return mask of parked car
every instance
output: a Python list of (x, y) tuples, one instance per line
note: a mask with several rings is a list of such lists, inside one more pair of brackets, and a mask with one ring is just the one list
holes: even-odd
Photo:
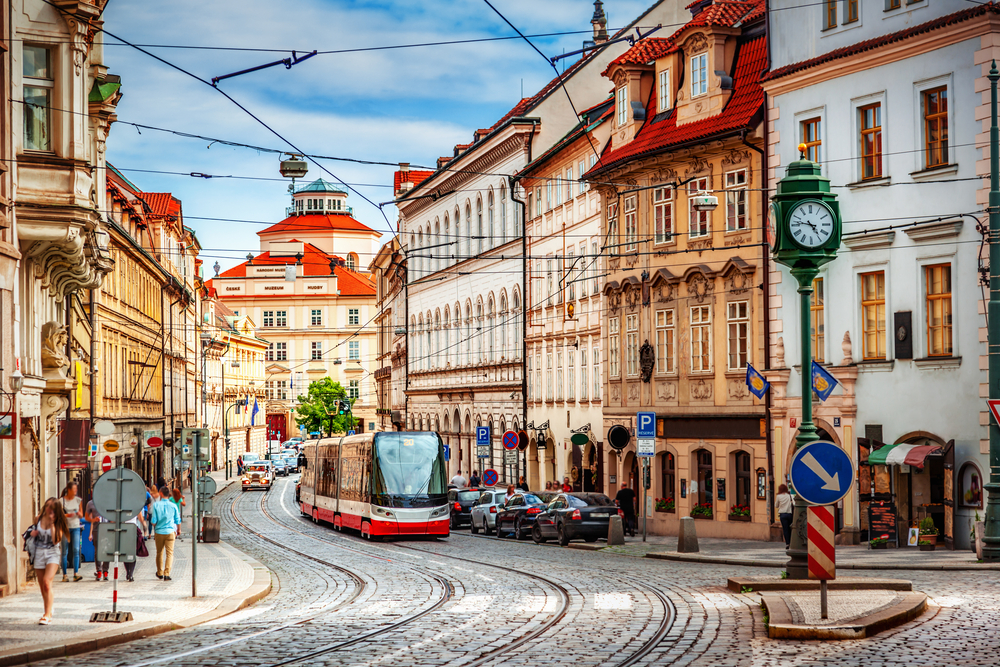
[(471, 524), (471, 510), (473, 506), (483, 493), (478, 489), (463, 488), (461, 489), (454, 488), (448, 490), (448, 501), (451, 508), (450, 529), (455, 530)]
[(497, 490), (481, 491), (480, 496), (471, 509), (471, 532), (476, 535), (481, 530), (486, 534), (491, 534), (494, 529), (497, 512), (505, 504), (505, 490)]
[(546, 510), (548, 504), (555, 496), (555, 492), (541, 492), (537, 493), (523, 492), (518, 492), (496, 513), (496, 536), (501, 539), (511, 532), (517, 540), (530, 538), (535, 520), (539, 514)]
[(294, 453), (289, 456), (285, 457), (283, 460), (289, 473), (298, 473), (300, 469), (297, 454)]
[(537, 544), (556, 538), (563, 547), (571, 540), (580, 539), (592, 542), (607, 535), (611, 516), (616, 515), (623, 516), (622, 512), (608, 496), (600, 493), (576, 492), (572, 493), (560, 493), (550, 502), (545, 510), (536, 516), (532, 537)]
[(274, 476), (273, 470), (271, 466), (266, 464), (270, 462), (256, 461), (246, 465), (242, 479), (242, 491), (245, 492), (249, 490), (260, 489), (266, 492), (273, 486)]
[(284, 459), (280, 458), (275, 458), (270, 461), (274, 469), (275, 475), (282, 476), (288, 476), (288, 468), (286, 463)]

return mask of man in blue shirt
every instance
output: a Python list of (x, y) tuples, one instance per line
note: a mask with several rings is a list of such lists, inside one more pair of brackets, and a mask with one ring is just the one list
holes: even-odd
[(170, 496), (168, 488), (164, 486), (159, 489), (160, 498), (153, 503), (151, 514), (151, 524), (153, 525), (156, 550), (157, 577), (162, 580), (171, 580), (170, 573), (172, 567), (174, 544), (176, 528), (181, 522), (181, 517), (176, 505), (168, 499)]

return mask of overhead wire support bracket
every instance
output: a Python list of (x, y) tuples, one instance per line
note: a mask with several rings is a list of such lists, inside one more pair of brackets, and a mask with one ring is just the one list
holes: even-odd
[(212, 86), (216, 86), (222, 80), (261, 70), (279, 65), (283, 65), (288, 69), (295, 65), (316, 55), (318, 51), (313, 49), (313, 51), (299, 58), (296, 51), (292, 51), (292, 57), (279, 60), (273, 62), (212, 78), (211, 81)]

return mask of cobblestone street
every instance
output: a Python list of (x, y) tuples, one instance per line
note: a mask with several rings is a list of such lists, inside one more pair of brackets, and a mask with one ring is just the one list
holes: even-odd
[(447, 540), (371, 543), (301, 518), (293, 501), (293, 481), (283, 479), (270, 494), (227, 492), (216, 502), (227, 542), (271, 568), (273, 581), (272, 593), (256, 604), (211, 623), (41, 665), (278, 665), (293, 664), (350, 665), (796, 665), (995, 665), (1000, 639), (1000, 586), (994, 571), (912, 572), (914, 588), (931, 596), (930, 609), (916, 620), (862, 641), (800, 642), (768, 639), (757, 594), (735, 594), (724, 588), (727, 577), (775, 574), (765, 568), (670, 562), (454, 533)]

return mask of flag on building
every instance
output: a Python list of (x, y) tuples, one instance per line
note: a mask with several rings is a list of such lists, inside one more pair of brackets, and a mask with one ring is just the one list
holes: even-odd
[(769, 389), (769, 383), (749, 362), (747, 366), (746, 383), (749, 390), (753, 394), (761, 400)]
[(251, 426), (255, 426), (255, 420), (258, 413), (259, 409), (256, 397), (255, 396), (253, 409), (251, 415)]
[(811, 365), (812, 387), (821, 401), (827, 400), (839, 382), (824, 368), (813, 359)]

